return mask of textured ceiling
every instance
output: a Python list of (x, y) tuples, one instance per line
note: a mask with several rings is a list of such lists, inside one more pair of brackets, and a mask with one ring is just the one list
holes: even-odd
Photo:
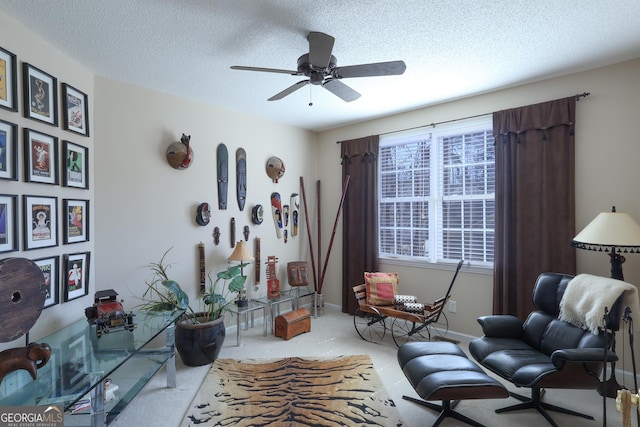
[[(149, 0), (0, 0), (1, 9), (75, 59), (97, 75), (316, 131), (460, 98), (640, 57), (640, 0), (497, 0), (489, 1), (467, 0)], [(362, 98), (348, 104), (319, 86), (308, 86), (279, 101), (267, 102), (268, 98), (303, 78), (289, 75), (230, 70), (230, 65), (239, 65), (296, 70), (298, 56), (308, 52), (307, 35), (311, 31), (321, 31), (336, 37), (333, 51), (339, 66), (404, 59), (408, 68), (403, 75), (346, 79), (342, 81), (362, 94)]]

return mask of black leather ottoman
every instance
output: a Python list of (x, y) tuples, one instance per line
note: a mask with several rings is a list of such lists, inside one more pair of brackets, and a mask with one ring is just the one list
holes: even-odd
[[(509, 396), (507, 389), (497, 380), (489, 376), (475, 363), (467, 358), (463, 350), (455, 344), (447, 342), (408, 342), (400, 347), (397, 354), (398, 362), (406, 377), (416, 392), (423, 400), (406, 396), (402, 398), (441, 412), (432, 427), (438, 426), (446, 417), (451, 417), (471, 425), (479, 427), (485, 426), (453, 410), (460, 400), (473, 399), (505, 398)], [(427, 400), (442, 400), (442, 406), (427, 402)]]

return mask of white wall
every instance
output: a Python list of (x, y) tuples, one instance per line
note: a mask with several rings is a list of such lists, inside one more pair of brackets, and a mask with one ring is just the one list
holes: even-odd
[[(90, 114), (91, 137), (87, 138), (22, 117), (21, 95), (19, 113), (0, 110), (0, 119), (19, 124), (19, 182), (0, 180), (0, 194), (57, 195), (61, 204), (63, 198), (81, 198), (90, 200), (90, 242), (57, 247), (1, 254), (0, 258), (13, 257), (39, 258), (83, 251), (91, 251), (90, 285), (87, 296), (45, 309), (30, 332), (30, 339), (35, 340), (70, 323), (84, 320), (84, 308), (92, 304), (95, 290), (114, 288), (119, 294), (128, 310), (141, 302), (135, 298), (143, 293), (148, 272), (143, 266), (158, 259), (172, 246), (168, 261), (174, 264), (171, 274), (190, 294), (196, 309), (198, 305), (196, 294), (199, 284), (198, 242), (205, 242), (207, 271), (216, 271), (226, 266), (226, 259), (232, 252), (229, 229), (231, 216), (236, 220), (236, 240), (241, 240), (244, 225), (250, 226), (249, 247), (253, 253), (254, 237), (261, 237), (261, 280), (258, 290), (254, 291), (254, 266), (245, 269), (250, 296), (266, 294), (265, 260), (268, 255), (279, 256), (278, 273), (282, 288), (287, 288), (286, 262), (308, 259), (305, 220), (301, 213), (299, 237), (290, 237), (287, 244), (276, 237), (270, 207), (270, 194), (278, 191), (287, 205), (292, 192), (300, 192), (299, 179), (303, 175), (308, 183), (316, 180), (316, 134), (302, 130), (265, 121), (257, 118), (130, 86), (95, 76), (71, 58), (35, 35), (21, 24), (0, 11), (0, 46), (16, 54), (19, 61), (28, 62), (88, 94)], [(22, 127), (29, 127), (89, 147), (89, 191), (42, 184), (25, 183), (23, 178)], [(217, 207), (216, 148), (219, 143), (227, 144), (230, 160), (228, 209), (220, 212)], [(191, 168), (179, 171), (169, 167), (165, 155), (169, 143), (180, 140), (181, 133), (190, 134), (195, 157)], [(240, 146), (247, 152), (247, 201), (244, 211), (239, 212), (235, 192), (235, 152)], [(265, 174), (266, 159), (275, 155), (282, 159), (287, 167), (284, 177), (276, 184)], [(205, 200), (213, 207), (210, 224), (202, 228), (195, 223), (196, 207)], [(265, 207), (264, 224), (251, 224), (251, 208), (258, 203)], [(221, 229), (220, 246), (213, 245), (213, 226)], [(24, 344), (24, 337), (11, 343), (0, 343), (0, 349)], [(21, 89), (20, 68), (18, 74)]]
[[(90, 122), (93, 126), (93, 103), (95, 96), (93, 90), (93, 75), (85, 68), (71, 57), (58, 50), (13, 19), (0, 11), (0, 46), (16, 54), (18, 63), (18, 112), (11, 112), (0, 108), (0, 119), (13, 123), (18, 124), (18, 181), (0, 180), (0, 193), (19, 195), (19, 247), (24, 250), (23, 233), (23, 222), (22, 195), (58, 196), (58, 213), (62, 211), (62, 200), (66, 198), (83, 199), (89, 200), (91, 208), (94, 202), (94, 129), (90, 127), (90, 137), (85, 137), (63, 130), (61, 124), (56, 127), (25, 118), (23, 114), (22, 77), (22, 62), (29, 63), (58, 79), (58, 95), (60, 100), (60, 83), (67, 83), (88, 95)], [(29, 128), (59, 138), (59, 149), (62, 150), (62, 141), (66, 140), (89, 148), (89, 190), (36, 183), (24, 182), (23, 128)], [(30, 338), (34, 339), (49, 331), (56, 330), (83, 316), (84, 307), (88, 304), (90, 298), (82, 298), (45, 309), (31, 331)], [(54, 256), (61, 256), (60, 263), (64, 254), (89, 251), (93, 254), (97, 237), (93, 211), (90, 210), (89, 233), (91, 241), (63, 246), (62, 233), (62, 216), (58, 216), (59, 226), (58, 231), (59, 243), (57, 247), (12, 252), (0, 254), (0, 258), (21, 257), (32, 259)], [(0, 344), (0, 349), (24, 344), (24, 337), (12, 343)], [(95, 288), (95, 276), (91, 274), (90, 281), (91, 294)], [(59, 110), (59, 123), (62, 123), (62, 116)]]
[[(143, 293), (149, 272), (144, 266), (159, 259), (167, 249), (172, 248), (167, 260), (174, 264), (171, 274), (195, 300), (199, 282), (198, 242), (205, 242), (206, 270), (216, 272), (225, 267), (232, 250), (230, 240), (230, 219), (234, 216), (236, 224), (236, 240), (243, 240), (242, 231), (245, 225), (250, 226), (249, 247), (253, 254), (254, 237), (261, 237), (261, 283), (257, 292), (253, 291), (254, 265), (245, 269), (248, 279), (249, 296), (266, 296), (265, 260), (269, 254), (279, 257), (278, 271), (281, 287), (286, 288), (286, 262), (305, 259), (307, 244), (303, 218), (298, 237), (289, 237), (288, 244), (276, 237), (270, 206), (271, 192), (280, 192), (284, 204), (289, 204), (290, 193), (299, 193), (299, 177), (304, 176), (307, 182), (315, 178), (316, 134), (156, 92), (127, 85), (102, 78), (95, 79), (96, 110), (95, 118), (96, 198), (95, 209), (97, 234), (95, 256), (97, 289), (115, 288), (129, 308), (141, 302), (135, 298)], [(227, 145), (229, 156), (228, 210), (218, 210), (216, 167), (216, 149), (219, 143)], [(186, 170), (174, 170), (166, 161), (166, 150), (171, 143), (179, 140), (182, 133), (190, 135), (194, 156), (193, 164)], [(238, 147), (245, 148), (247, 156), (247, 200), (244, 211), (240, 212), (236, 201), (235, 152)], [(267, 176), (265, 168), (267, 159), (274, 155), (282, 158), (286, 167), (285, 175), (276, 184)], [(196, 209), (201, 202), (208, 202), (212, 211), (212, 218), (207, 226), (200, 226), (195, 223)], [(260, 226), (251, 223), (251, 209), (257, 203), (265, 207), (264, 221)], [(215, 247), (212, 236), (215, 225), (221, 229), (220, 244)]]
[[(628, 62), (486, 94), (324, 132), (320, 136), (320, 160), (327, 167), (321, 176), (324, 190), (322, 204), (327, 215), (337, 208), (342, 187), (340, 173), (340, 149), (336, 141), (389, 132), (551, 100), (585, 92), (592, 94), (576, 103), (576, 234), (600, 212), (610, 210), (612, 205), (640, 221), (640, 199), (638, 190), (640, 149), (637, 124), (640, 113), (640, 59)], [(452, 299), (457, 300), (457, 313), (448, 313), (450, 329), (472, 335), (481, 334), (475, 318), (492, 312), (492, 275), (468, 273), (463, 271), (453, 291)], [(428, 302), (444, 294), (452, 273), (428, 268), (411, 268), (385, 262), (380, 265), (380, 270), (400, 272), (402, 293), (416, 294), (420, 301)], [(328, 273), (325, 300), (340, 304), (342, 240), (338, 232), (334, 248), (333, 267)], [(609, 276), (609, 259), (606, 254), (577, 250), (578, 272)], [(623, 267), (626, 281), (640, 285), (640, 254), (629, 254)], [(323, 230), (323, 235), (328, 235), (330, 229), (328, 224)]]

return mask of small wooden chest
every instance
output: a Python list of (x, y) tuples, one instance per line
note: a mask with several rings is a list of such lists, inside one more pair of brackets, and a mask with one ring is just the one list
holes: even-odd
[(284, 340), (288, 340), (295, 336), (305, 332), (310, 332), (310, 312), (305, 308), (299, 308), (299, 309), (280, 315), (275, 318), (275, 336), (283, 338)]

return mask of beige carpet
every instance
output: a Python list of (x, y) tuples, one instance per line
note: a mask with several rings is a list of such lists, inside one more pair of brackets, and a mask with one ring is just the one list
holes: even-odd
[(395, 403), (389, 397), (368, 356), (356, 355), (327, 359), (316, 359), (295, 357), (273, 360), (250, 359), (241, 361), (230, 359), (219, 359), (214, 363), (189, 407), (180, 427), (205, 426), (375, 426), (387, 427), (404, 425), (398, 414)]

